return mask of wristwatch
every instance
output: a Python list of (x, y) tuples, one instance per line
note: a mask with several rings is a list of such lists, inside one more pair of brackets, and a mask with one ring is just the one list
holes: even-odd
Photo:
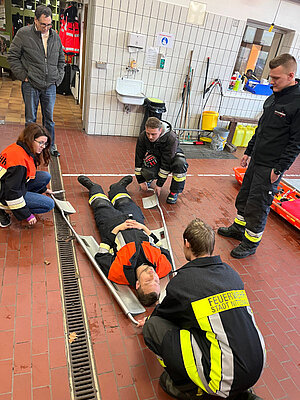
[(274, 174), (278, 175), (278, 176), (282, 174), (283, 173), (279, 170), (275, 168), (273, 170)]

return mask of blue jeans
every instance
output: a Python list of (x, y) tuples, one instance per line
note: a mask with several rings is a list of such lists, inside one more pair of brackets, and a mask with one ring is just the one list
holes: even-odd
[(56, 97), (56, 85), (53, 84), (44, 90), (40, 90), (35, 88), (28, 82), (22, 82), (22, 92), (23, 98), (25, 105), (25, 114), (26, 126), (31, 123), (36, 122), (37, 116), (37, 111), (39, 102), (40, 102), (42, 115), (42, 121), (43, 125), (48, 131), (50, 135), (51, 139), (51, 144), (53, 148), (55, 141), (55, 133), (54, 128), (53, 113)]
[(46, 187), (50, 180), (51, 176), (48, 172), (44, 171), (36, 171), (36, 177), (34, 180), (30, 180), (27, 185), (27, 192), (24, 197), (26, 203), (30, 210), (34, 214), (40, 214), (48, 212), (54, 208), (54, 203), (53, 199), (45, 195), (40, 194), (46, 192)]

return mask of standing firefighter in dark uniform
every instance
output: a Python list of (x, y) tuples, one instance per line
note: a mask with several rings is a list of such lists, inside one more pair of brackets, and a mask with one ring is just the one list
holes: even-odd
[(259, 398), (247, 390), (259, 380), (265, 361), (265, 348), (262, 336), (256, 325), (243, 284), (237, 272), (228, 265), (222, 262), (219, 256), (212, 256), (215, 238), (213, 230), (200, 219), (195, 219), (189, 224), (184, 233), (184, 255), (189, 262), (180, 268), (167, 286), (166, 295), (161, 304), (157, 305), (149, 319), (139, 321), (143, 329), (145, 343), (157, 356), (165, 370), (160, 378), (160, 385), (170, 395), (179, 399), (195, 399), (224, 398), (232, 400), (253, 400)]
[(166, 132), (162, 122), (155, 117), (150, 117), (146, 122), (145, 127), (145, 131), (141, 132), (137, 141), (135, 157), (135, 174), (138, 182), (142, 190), (148, 190), (148, 185), (155, 179), (157, 179), (155, 188), (154, 189), (158, 197), (168, 176), (172, 171), (172, 180), (170, 188), (170, 192), (167, 198), (167, 203), (171, 204), (175, 204), (179, 193), (183, 191), (185, 183), (188, 165), (183, 152), (178, 146), (178, 141), (174, 132), (170, 131)]
[(255, 253), (261, 240), (270, 208), (278, 185), (284, 172), (288, 170), (300, 152), (300, 90), (299, 83), (295, 79), (297, 64), (295, 58), (288, 54), (282, 54), (269, 62), (271, 83), (273, 87), (273, 94), (264, 102), (264, 111), (254, 135), (250, 141), (241, 160), (241, 166), (247, 168), (240, 191), (236, 199), (237, 215), (232, 225), (228, 227), (219, 227), (218, 232), (221, 236), (231, 237), (242, 242), (231, 251), (231, 256), (237, 258), (243, 258)]

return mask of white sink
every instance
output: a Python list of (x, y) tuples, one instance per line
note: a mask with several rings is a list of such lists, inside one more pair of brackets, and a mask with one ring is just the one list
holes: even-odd
[(143, 81), (139, 80), (122, 77), (123, 78), (117, 78), (116, 88), (117, 98), (120, 102), (124, 104), (141, 105), (144, 103), (145, 96), (143, 92)]

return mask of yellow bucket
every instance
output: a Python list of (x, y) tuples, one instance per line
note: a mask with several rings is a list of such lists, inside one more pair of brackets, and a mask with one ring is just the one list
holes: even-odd
[(201, 128), (202, 130), (213, 131), (213, 130), (217, 125), (218, 117), (220, 115), (216, 112), (212, 111), (204, 111), (202, 114), (202, 123)]

